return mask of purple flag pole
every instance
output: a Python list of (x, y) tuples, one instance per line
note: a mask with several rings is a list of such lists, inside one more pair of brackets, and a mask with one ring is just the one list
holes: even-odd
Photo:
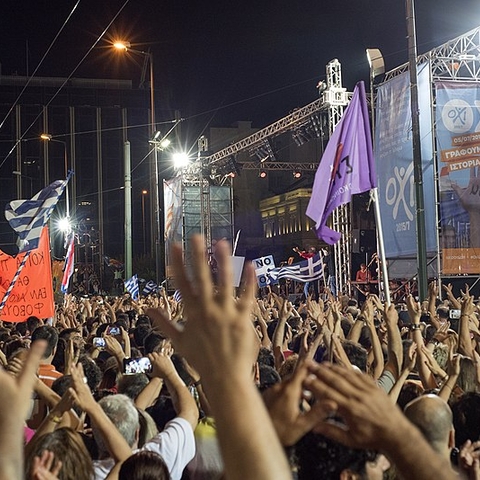
[(328, 218), (333, 211), (338, 207), (349, 202), (353, 194), (362, 193), (376, 187), (376, 177), (372, 147), (372, 143), (364, 83), (358, 81), (352, 99), (340, 121), (334, 131), (328, 143), (316, 173), (310, 201), (307, 208), (306, 213), (316, 223), (315, 228), (318, 238), (332, 245), (340, 239), (341, 234), (326, 226)]

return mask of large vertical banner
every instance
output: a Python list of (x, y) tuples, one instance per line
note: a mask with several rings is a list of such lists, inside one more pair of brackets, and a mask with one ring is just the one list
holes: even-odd
[(477, 84), (457, 82), (439, 82), (435, 84), (437, 104), (436, 113), (436, 135), (439, 165), (440, 217), (440, 243), (442, 254), (442, 274), (480, 274), (480, 88)]
[(170, 180), (164, 180), (163, 184), (164, 202), (164, 230), (165, 252), (166, 274), (167, 277), (171, 277), (171, 271), (170, 248), (173, 243), (181, 243), (182, 241), (183, 214), (182, 207), (182, 182), (181, 177), (177, 177)]
[[(375, 139), (375, 155), (378, 177), (378, 187), (386, 256), (392, 258), (415, 256), (417, 252), (415, 187), (414, 176), (409, 74), (405, 72), (379, 87), (377, 97)], [(431, 85), (428, 64), (424, 64), (418, 67), (418, 84), (422, 161), (423, 169), (425, 216), (427, 239), (427, 252), (435, 252), (437, 248), (436, 243), (436, 229), (434, 167), (432, 144), (430, 93)]]

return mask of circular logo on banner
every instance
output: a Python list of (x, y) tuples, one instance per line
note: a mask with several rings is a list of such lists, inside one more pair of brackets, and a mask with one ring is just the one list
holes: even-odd
[(469, 131), (473, 125), (474, 117), (472, 109), (466, 101), (459, 99), (454, 99), (447, 102), (442, 109), (442, 120), (445, 126), (450, 132), (459, 133), (464, 133)]

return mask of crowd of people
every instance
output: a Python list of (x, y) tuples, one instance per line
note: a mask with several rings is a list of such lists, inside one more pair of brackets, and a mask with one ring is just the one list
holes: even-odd
[(428, 299), (419, 303), (410, 295), (403, 303), (389, 304), (370, 294), (362, 305), (347, 296), (334, 297), (328, 290), (316, 300), (309, 296), (294, 303), (271, 291), (260, 298), (252, 266), (246, 266), (243, 286), (234, 290), (228, 246), (222, 241), (217, 248), (218, 271), (213, 284), (202, 237), (192, 238), (193, 267), (186, 271), (179, 246), (172, 250), (176, 285), (183, 296), (179, 303), (164, 291), (133, 301), (128, 294), (112, 298), (96, 295), (86, 298), (67, 295), (52, 319), (29, 318), (24, 322), (0, 325), (0, 479), (75, 480), (106, 479), (110, 480), (291, 479), (480, 479), (480, 306), (467, 289), (456, 299), (449, 284), (443, 287), (446, 299), (440, 301), (437, 283), (430, 284)]

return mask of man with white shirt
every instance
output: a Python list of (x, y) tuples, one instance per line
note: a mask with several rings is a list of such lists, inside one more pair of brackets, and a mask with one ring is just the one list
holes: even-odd
[[(148, 450), (159, 454), (165, 462), (171, 475), (172, 480), (180, 480), (185, 467), (194, 456), (195, 452), (195, 442), (193, 432), (198, 422), (198, 409), (195, 401), (176, 371), (169, 357), (162, 354), (154, 354), (150, 356), (153, 366), (150, 388), (159, 388), (161, 383), (165, 382), (172, 399), (177, 416), (165, 425), (164, 430), (145, 443), (140, 450)], [(102, 399), (99, 403), (103, 410), (120, 432), (134, 452), (138, 451), (137, 447), (139, 427), (138, 413), (132, 400), (124, 395), (112, 395)], [(101, 453), (101, 459), (94, 462), (95, 480), (104, 480), (116, 462), (109, 457), (102, 438), (94, 428), (94, 435)]]

